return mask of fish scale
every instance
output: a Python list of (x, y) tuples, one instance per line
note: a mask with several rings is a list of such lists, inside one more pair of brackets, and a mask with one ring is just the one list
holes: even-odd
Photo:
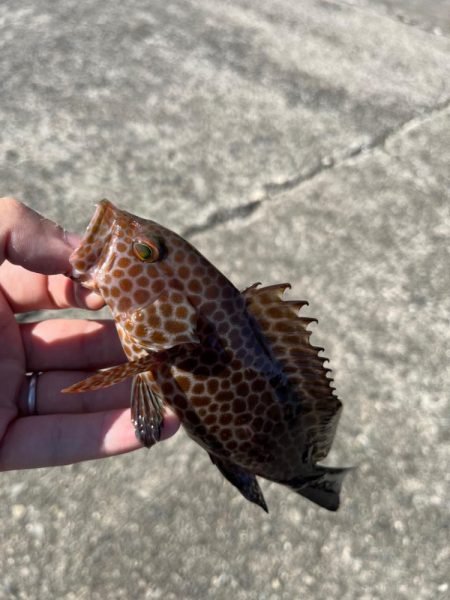
[(257, 283), (241, 292), (187, 241), (160, 225), (120, 210), (105, 199), (99, 204), (80, 245), (71, 256), (72, 278), (100, 294), (112, 311), (120, 339), (129, 362), (100, 372), (63, 391), (75, 393), (112, 385), (133, 376), (131, 399), (132, 419), (138, 437), (148, 448), (158, 441), (163, 423), (163, 409), (166, 404), (176, 413), (189, 436), (206, 450), (221, 473), (249, 500), (268, 510), (256, 476), (280, 483), (329, 510), (337, 510), (342, 481), (347, 469), (320, 466), (316, 463), (327, 455), (334, 437), (342, 406), (334, 391), (319, 348), (310, 345), (309, 319), (299, 316), (298, 312), (306, 302), (284, 301), (283, 295), (289, 284), (261, 287)]

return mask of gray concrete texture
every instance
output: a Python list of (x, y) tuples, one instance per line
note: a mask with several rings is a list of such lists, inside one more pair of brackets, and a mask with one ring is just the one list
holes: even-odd
[(82, 233), (97, 200), (105, 196), (125, 208), (182, 232), (238, 285), (292, 281), (290, 297), (310, 300), (309, 314), (320, 317), (312, 340), (325, 347), (345, 409), (328, 464), (358, 464), (345, 486), (341, 511), (331, 515), (277, 485), (262, 482), (270, 515), (245, 502), (211, 465), (206, 454), (182, 433), (150, 451), (63, 468), (2, 474), (0, 492), (0, 598), (120, 599), (125, 598), (283, 600), (300, 599), (436, 599), (449, 597), (448, 435), (450, 274), (449, 267), (450, 205), (450, 13), (448, 1), (280, 0), (114, 2), (26, 0), (0, 4), (0, 193), (14, 195), (70, 229)]

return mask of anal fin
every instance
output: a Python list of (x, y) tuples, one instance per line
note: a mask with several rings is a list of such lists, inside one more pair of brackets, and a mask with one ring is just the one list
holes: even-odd
[(131, 414), (132, 422), (135, 428), (136, 436), (143, 445), (149, 448), (160, 440), (163, 418), (163, 403), (159, 387), (155, 381), (151, 372), (137, 374), (133, 380), (131, 396)]
[(209, 454), (212, 462), (215, 464), (223, 476), (234, 486), (235, 486), (244, 497), (251, 502), (255, 503), (268, 513), (268, 509), (262, 492), (255, 476), (244, 469), (234, 464), (221, 459), (216, 456)]

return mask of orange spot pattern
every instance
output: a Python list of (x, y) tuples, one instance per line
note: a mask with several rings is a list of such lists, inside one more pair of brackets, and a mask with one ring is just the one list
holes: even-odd
[[(105, 202), (99, 206), (80, 248), (72, 255), (72, 264), (83, 280), (102, 295), (112, 311), (123, 346), (130, 361), (152, 352), (167, 351), (167, 360), (154, 371), (155, 383), (163, 400), (175, 410), (189, 434), (214, 456), (269, 479), (286, 480), (296, 476), (306, 463), (323, 458), (331, 446), (341, 406), (335, 395), (318, 349), (309, 343), (308, 320), (298, 318), (297, 312), (305, 302), (284, 302), (282, 298), (286, 285), (260, 288), (253, 286), (241, 294), (225, 277), (179, 236), (157, 224), (128, 214)], [(140, 261), (133, 251), (133, 239), (148, 239), (162, 248), (160, 260), (150, 264)], [(111, 246), (105, 251), (102, 244), (106, 238)]]

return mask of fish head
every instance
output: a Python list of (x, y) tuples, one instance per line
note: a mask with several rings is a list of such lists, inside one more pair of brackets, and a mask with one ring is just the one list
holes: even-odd
[(187, 295), (192, 273), (186, 266), (193, 257), (196, 262), (208, 262), (188, 242), (173, 232), (150, 220), (144, 219), (118, 209), (110, 201), (102, 200), (97, 207), (79, 247), (73, 253), (70, 258), (72, 266), (71, 278), (102, 296), (114, 315), (134, 312), (139, 309), (152, 305), (163, 297), (172, 297), (175, 292), (183, 297)]

